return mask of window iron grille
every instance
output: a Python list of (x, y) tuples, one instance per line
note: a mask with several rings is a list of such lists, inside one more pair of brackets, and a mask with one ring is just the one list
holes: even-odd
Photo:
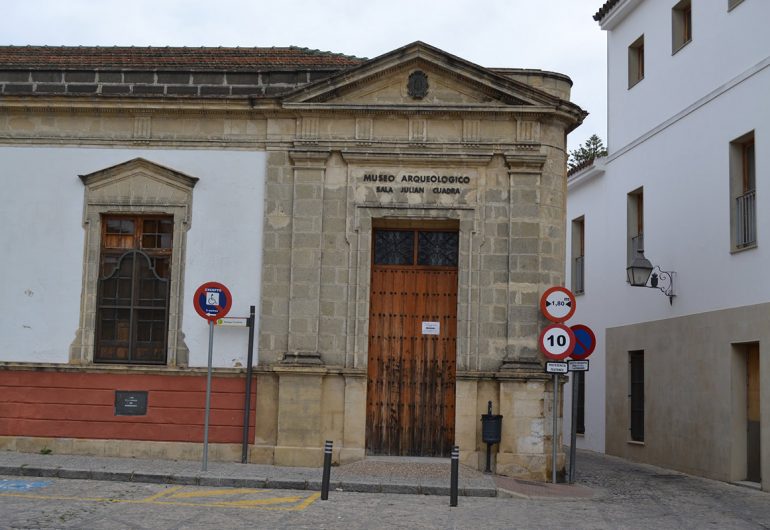
[(755, 191), (751, 190), (736, 198), (736, 247), (743, 248), (756, 244), (756, 206)]

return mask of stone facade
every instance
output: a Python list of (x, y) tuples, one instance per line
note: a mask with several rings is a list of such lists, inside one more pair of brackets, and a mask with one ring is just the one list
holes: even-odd
[[(321, 465), (324, 440), (334, 440), (335, 459), (341, 463), (365, 457), (367, 350), (373, 226), (382, 222), (451, 224), (459, 229), (455, 443), (460, 446), (462, 462), (483, 467), (485, 445), (481, 440), (479, 416), (491, 401), (503, 416), (503, 440), (496, 455), (496, 472), (521, 477), (544, 479), (551, 474), (550, 378), (544, 374), (536, 339), (546, 321), (539, 315), (539, 295), (551, 285), (562, 285), (565, 258), (566, 134), (578, 125), (586, 113), (568, 101), (571, 82), (563, 75), (530, 70), (488, 70), (418, 42), (369, 61), (344, 67), (314, 83), (311, 73), (293, 72), (294, 88), (277, 98), (237, 96), (232, 77), (252, 75), (255, 88), (261, 79), (256, 73), (216, 73), (217, 85), (229, 86), (220, 98), (202, 99), (204, 85), (185, 98), (170, 98), (169, 84), (151, 102), (134, 88), (125, 93), (131, 97), (104, 98), (106, 83), (83, 96), (57, 96), (32, 82), (61, 83), (64, 86), (69, 74), (53, 72), (42, 81), (40, 72), (29, 71), (24, 79), (1, 74), (5, 97), (0, 105), (0, 143), (259, 149), (267, 152), (261, 301), (259, 307), (259, 365), (256, 368), (256, 434), (250, 456), (256, 462), (308, 466)], [(153, 71), (146, 87), (170, 82), (191, 87), (200, 74)], [(418, 71), (427, 79), (427, 92), (416, 93), (409, 87), (409, 77)], [(25, 95), (12, 95), (11, 83), (27, 83), (35, 86)], [(101, 79), (102, 72), (88, 71), (90, 82)], [(387, 175), (385, 186), (371, 175)]]

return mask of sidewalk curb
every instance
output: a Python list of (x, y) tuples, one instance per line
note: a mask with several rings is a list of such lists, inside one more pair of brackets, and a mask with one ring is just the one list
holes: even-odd
[[(321, 480), (311, 480), (255, 477), (251, 478), (209, 476), (198, 473), (194, 474), (173, 474), (138, 471), (120, 471), (96, 470), (77, 468), (26, 466), (14, 466), (0, 465), (0, 475), (125, 482), (157, 484), (169, 484), (214, 487), (230, 487), (284, 489), (321, 491)], [(350, 481), (336, 481), (332, 480), (330, 490), (338, 492), (401, 494), (443, 496), (450, 496), (450, 487), (432, 484), (360, 482)], [(466, 497), (499, 497), (500, 488), (460, 487), (457, 494)]]

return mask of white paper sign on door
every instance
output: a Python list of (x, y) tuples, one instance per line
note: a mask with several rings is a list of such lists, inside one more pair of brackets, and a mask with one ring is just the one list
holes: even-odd
[(434, 322), (422, 321), (422, 335), (440, 335), (440, 322)]

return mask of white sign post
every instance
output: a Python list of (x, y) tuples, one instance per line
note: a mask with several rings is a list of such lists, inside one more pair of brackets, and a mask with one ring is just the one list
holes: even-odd
[(213, 338), (215, 321), (220, 318), (224, 318), (230, 310), (232, 303), (232, 296), (228, 288), (219, 282), (206, 282), (197, 289), (193, 299), (193, 303), (197, 313), (208, 321), (209, 331), (208, 361), (204, 421), (203, 459), (202, 466), (203, 471), (207, 471), (208, 453), (208, 441), (210, 410), (212, 369), (213, 349)]

